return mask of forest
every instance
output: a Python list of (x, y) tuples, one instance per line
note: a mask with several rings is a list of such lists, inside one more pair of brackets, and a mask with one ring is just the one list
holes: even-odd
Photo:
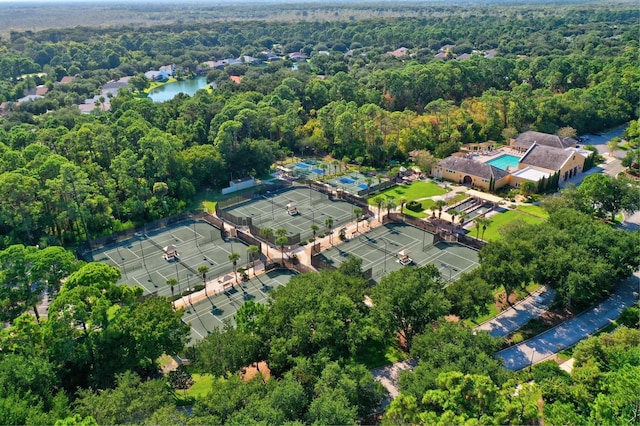
[[(637, 36), (637, 6), (628, 2), (527, 5), (408, 7), (396, 17), (372, 13), (380, 6), (359, 6), (361, 14), (345, 14), (294, 7), (286, 19), (264, 18), (188, 21), (142, 26), (73, 27), (7, 31), (0, 42), (0, 306), (0, 416), (8, 424), (294, 424), (417, 423), (566, 424), (638, 422), (640, 363), (637, 307), (627, 312), (615, 332), (590, 338), (575, 348), (576, 370), (569, 376), (551, 361), (517, 373), (507, 371), (493, 354), (506, 343), (467, 326), (485, 313), (496, 289), (522, 293), (531, 282), (550, 285), (558, 292), (557, 305), (580, 311), (611, 292), (616, 281), (632, 274), (640, 260), (639, 234), (615, 229), (603, 220), (636, 201), (627, 185), (601, 175), (541, 202), (551, 218), (541, 225), (520, 224), (504, 231), (506, 237), (481, 249), (479, 267), (442, 291), (443, 279), (432, 265), (385, 275), (380, 284), (370, 289), (354, 257), (336, 271), (300, 275), (272, 293), (268, 304), (245, 303), (235, 317), (236, 327), (226, 326), (187, 349), (188, 327), (166, 297), (143, 298), (139, 287), (119, 285), (120, 271), (104, 264), (78, 261), (71, 250), (91, 239), (199, 208), (201, 200), (237, 177), (266, 177), (276, 162), (293, 155), (330, 156), (337, 161), (385, 170), (392, 161), (407, 162), (410, 150), (428, 150), (435, 159), (444, 158), (466, 143), (492, 140), (502, 143), (523, 131), (596, 133), (631, 121), (624, 138), (639, 144), (640, 47)], [(254, 64), (244, 62), (204, 72), (217, 87), (156, 104), (147, 97), (144, 73), (172, 63), (180, 71), (177, 78), (191, 78), (204, 62), (249, 56), (264, 59), (267, 52), (281, 54), (284, 60)], [(401, 394), (377, 418), (370, 418), (386, 395), (369, 370), (389, 351), (420, 358), (417, 368), (401, 376)], [(131, 86), (98, 101), (111, 107), (81, 115), (77, 104), (98, 94), (104, 83), (131, 76)], [(157, 374), (159, 356), (186, 353), (194, 364), (165, 377)], [(204, 398), (184, 398), (183, 390), (196, 374), (211, 375), (214, 382)], [(47, 318), (39, 318), (37, 306), (46, 294), (51, 298)], [(48, 90), (40, 100), (17, 101), (40, 86)], [(295, 63), (285, 55), (302, 51), (310, 60)], [(244, 381), (240, 373), (254, 365), (260, 374)], [(375, 302), (372, 309), (361, 303), (366, 293)], [(637, 151), (629, 151), (628, 165), (637, 164)], [(404, 46), (407, 53), (398, 57), (388, 54)], [(462, 320), (455, 323), (443, 319), (452, 315)]]

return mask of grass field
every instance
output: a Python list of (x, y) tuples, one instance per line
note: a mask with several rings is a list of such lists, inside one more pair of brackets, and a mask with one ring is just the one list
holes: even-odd
[(526, 223), (533, 224), (540, 223), (546, 220), (540, 217), (525, 214), (516, 210), (509, 210), (494, 216), (490, 217), (491, 222), (484, 233), (484, 239), (487, 241), (495, 241), (501, 238), (500, 230), (507, 225), (520, 220)]
[(397, 201), (403, 196), (407, 202), (421, 198), (429, 197), (446, 194), (448, 191), (432, 182), (415, 181), (410, 185), (399, 185), (382, 192), (368, 199), (368, 202), (371, 206), (376, 204), (372, 201), (375, 196), (380, 195), (387, 198), (393, 198)]
[(545, 219), (546, 219), (550, 216), (549, 215), (546, 210), (539, 206), (533, 205), (519, 205), (518, 207), (517, 205), (517, 210), (525, 213)]

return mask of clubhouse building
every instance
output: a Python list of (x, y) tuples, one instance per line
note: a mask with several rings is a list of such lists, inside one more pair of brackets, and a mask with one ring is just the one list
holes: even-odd
[(511, 139), (508, 147), (471, 154), (459, 153), (444, 159), (432, 167), (432, 177), (490, 191), (494, 191), (508, 185), (518, 188), (526, 181), (534, 182), (539, 189), (544, 189), (549, 182), (563, 182), (575, 176), (583, 171), (587, 160), (594, 154), (590, 151), (581, 149), (574, 138), (561, 138), (557, 136), (533, 131), (528, 131), (521, 134), (516, 139)]

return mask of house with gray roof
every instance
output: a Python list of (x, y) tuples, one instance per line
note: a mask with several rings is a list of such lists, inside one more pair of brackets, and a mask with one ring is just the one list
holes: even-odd
[(510, 178), (509, 173), (494, 166), (470, 158), (458, 156), (451, 156), (442, 160), (432, 167), (432, 177), (447, 180), (461, 184), (481, 188), (488, 191), (493, 191), (509, 184)]
[(525, 153), (519, 163), (519, 170), (527, 167), (552, 174), (559, 173), (560, 181), (564, 181), (582, 172), (588, 155), (585, 151), (570, 147), (568, 148), (558, 148), (534, 143)]
[(522, 133), (516, 138), (510, 140), (510, 146), (511, 148), (521, 152), (526, 152), (534, 143), (545, 146), (563, 149), (567, 148), (576, 147), (577, 140), (573, 138), (560, 138), (559, 136), (550, 134), (533, 131), (528, 131), (523, 133)]

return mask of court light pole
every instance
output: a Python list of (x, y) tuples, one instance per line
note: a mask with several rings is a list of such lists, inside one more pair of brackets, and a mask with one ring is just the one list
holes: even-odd
[(382, 236), (381, 238), (385, 245), (384, 260), (384, 271), (386, 274), (387, 270), (387, 241)]
[(196, 224), (194, 220), (193, 225), (194, 237), (196, 244), (197, 248), (198, 247), (198, 243), (197, 236), (198, 235), (196, 231)]

